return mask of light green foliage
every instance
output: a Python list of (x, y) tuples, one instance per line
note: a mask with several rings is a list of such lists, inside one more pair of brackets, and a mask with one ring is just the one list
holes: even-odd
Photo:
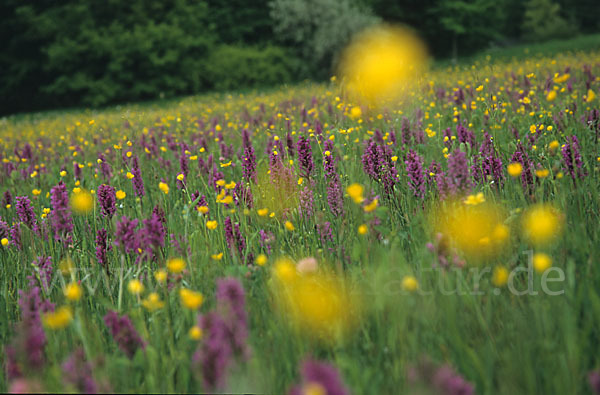
[(561, 14), (561, 6), (551, 0), (530, 0), (526, 3), (522, 30), (523, 32), (523, 37), (531, 41), (539, 41), (557, 38), (564, 38), (574, 35), (577, 31), (577, 26), (572, 22), (567, 21)]

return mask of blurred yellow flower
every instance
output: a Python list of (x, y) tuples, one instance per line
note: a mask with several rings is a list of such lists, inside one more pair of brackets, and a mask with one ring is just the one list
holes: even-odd
[(510, 176), (514, 177), (518, 177), (521, 175), (522, 171), (522, 167), (521, 163), (517, 162), (512, 162), (514, 163), (510, 163), (507, 167), (507, 170)]
[(5, 247), (6, 246), (9, 244), (9, 240), (6, 238), (2, 238), (0, 241), (1, 245)]
[(593, 101), (595, 99), (596, 95), (590, 88), (587, 93), (587, 95), (586, 102), (589, 103)]
[(368, 230), (368, 228), (366, 224), (363, 224), (358, 227), (358, 232), (360, 235), (364, 235), (367, 234)]
[(72, 282), (66, 286), (64, 290), (64, 294), (67, 299), (71, 301), (79, 301), (82, 295), (82, 290), (80, 286), (77, 282)]
[(268, 259), (266, 255), (262, 254), (259, 254), (256, 259), (256, 264), (259, 266), (264, 266), (267, 262)]
[(69, 325), (73, 318), (72, 312), (69, 306), (62, 306), (53, 312), (44, 314), (42, 319), (45, 326), (50, 329), (61, 329), (66, 327)]
[(543, 273), (544, 272), (552, 265), (552, 261), (551, 257), (544, 253), (537, 253), (533, 255), (533, 266), (535, 270), (539, 273)]
[(375, 210), (378, 206), (378, 199), (374, 199), (373, 201), (364, 207), (364, 211), (367, 212), (371, 212)]
[(120, 200), (124, 199), (126, 197), (126, 193), (124, 191), (120, 190), (119, 189), (116, 193), (116, 198)]
[(70, 204), (72, 209), (74, 213), (79, 214), (86, 214), (90, 212), (93, 208), (94, 202), (93, 197), (90, 192), (84, 190), (80, 190), (71, 194), (70, 199)]
[(165, 304), (165, 302), (160, 300), (160, 296), (155, 292), (151, 292), (141, 303), (143, 307), (150, 311), (154, 311), (163, 308)]
[(257, 211), (258, 215), (262, 217), (262, 216), (266, 216), (268, 214), (269, 210), (266, 208), (262, 208), (264, 209), (258, 209)]
[(547, 95), (546, 98), (548, 101), (552, 101), (556, 99), (557, 95), (557, 94), (555, 90), (551, 90)]
[(218, 261), (222, 259), (223, 258), (223, 254), (222, 252), (217, 254), (213, 254), (212, 253), (211, 258), (214, 260)]
[(294, 225), (289, 221), (286, 221), (285, 224), (285, 228), (289, 231), (294, 231), (295, 229)]
[(172, 273), (178, 273), (182, 272), (185, 268), (186, 267), (186, 263), (183, 259), (179, 258), (173, 258), (168, 260), (167, 265), (167, 269)]
[(162, 283), (166, 282), (168, 275), (168, 274), (165, 270), (161, 269), (162, 270), (157, 270), (154, 274), (154, 276), (157, 282)]
[(169, 192), (169, 187), (166, 183), (162, 182), (159, 183), (159, 188), (164, 194), (168, 194)]
[(199, 308), (203, 302), (203, 296), (201, 293), (185, 288), (181, 288), (179, 292), (181, 302), (183, 306), (191, 310), (195, 310)]
[(206, 222), (206, 227), (211, 230), (213, 230), (217, 228), (218, 224), (216, 220), (210, 220)]
[(127, 287), (129, 292), (134, 295), (138, 295), (142, 293), (144, 290), (144, 286), (140, 281), (136, 279), (133, 279), (128, 282), (128, 286)]
[(480, 192), (476, 195), (469, 195), (464, 201), (465, 204), (470, 205), (477, 205), (482, 203), (485, 202), (485, 198), (483, 194), (483, 193)]
[(408, 275), (403, 277), (402, 282), (401, 284), (403, 289), (407, 291), (412, 292), (416, 291), (418, 288), (418, 283), (417, 279), (413, 276), (412, 275)]
[(362, 203), (364, 199), (363, 194), (364, 190), (363, 186), (357, 183), (354, 183), (347, 187), (346, 191), (353, 201), (358, 204)]
[(532, 207), (525, 212), (523, 218), (523, 229), (526, 236), (532, 244), (538, 246), (546, 244), (552, 241), (562, 230), (562, 224), (560, 212), (549, 205), (545, 204), (541, 204)]
[(497, 287), (501, 287), (505, 285), (506, 285), (509, 276), (509, 272), (506, 267), (505, 267), (501, 265), (494, 267), (494, 268), (492, 276), (492, 284)]
[(189, 338), (196, 341), (201, 339), (203, 335), (203, 333), (202, 329), (198, 326), (195, 326), (191, 327), (188, 333)]
[(183, 181), (185, 177), (183, 173), (179, 173), (176, 178), (178, 179), (176, 180)]

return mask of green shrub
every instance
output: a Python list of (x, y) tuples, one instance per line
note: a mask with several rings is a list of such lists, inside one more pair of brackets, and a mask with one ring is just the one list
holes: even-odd
[(221, 45), (212, 52), (205, 65), (206, 77), (212, 83), (211, 87), (218, 90), (227, 90), (243, 88), (253, 88), (286, 83), (294, 81), (298, 67), (297, 60), (282, 48), (274, 46), (268, 46), (264, 48), (252, 47), (242, 47), (230, 45)]

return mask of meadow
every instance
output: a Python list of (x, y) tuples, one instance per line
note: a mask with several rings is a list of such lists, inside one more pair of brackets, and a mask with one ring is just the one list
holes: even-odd
[(226, 392), (324, 394), (367, 393), (445, 394), (600, 393), (600, 269), (600, 194), (600, 52), (589, 49), (498, 60), (492, 55), (463, 64), (433, 68), (399, 103), (380, 109), (352, 102), (335, 78), (328, 84), (305, 84), (266, 91), (194, 96), (175, 101), (25, 115), (0, 119), (0, 217), (0, 332), (4, 372), (0, 377), (0, 391), (87, 392)]

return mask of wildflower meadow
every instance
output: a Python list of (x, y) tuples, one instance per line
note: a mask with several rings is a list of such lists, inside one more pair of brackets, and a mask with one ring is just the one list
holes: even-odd
[[(377, 102), (399, 71), (393, 53), (382, 61), (359, 57), (352, 49), (344, 60), (368, 72), (355, 80), (341, 72), (325, 83), (306, 83), (260, 91), (214, 93), (160, 102), (13, 116), (0, 120), (0, 340), (3, 358), (0, 392), (151, 392), (338, 394), (581, 394), (600, 393), (600, 177), (600, 51), (566, 51), (546, 55), (522, 53), (512, 58), (479, 57), (454, 65), (438, 64), (402, 70), (403, 93)], [(415, 46), (410, 53), (428, 62)]]

